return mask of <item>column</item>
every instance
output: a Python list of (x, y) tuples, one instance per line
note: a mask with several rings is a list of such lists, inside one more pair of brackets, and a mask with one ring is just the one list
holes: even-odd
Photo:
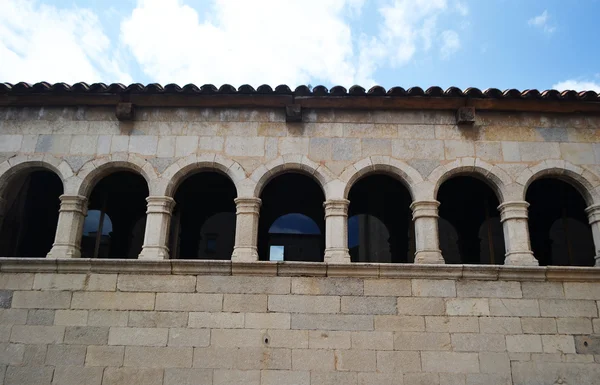
[(595, 247), (595, 266), (600, 268), (600, 204), (595, 204), (590, 206), (585, 210), (588, 216), (589, 221), (592, 231), (593, 239)]
[(261, 199), (253, 197), (239, 197), (234, 200), (236, 207), (236, 221), (235, 244), (232, 256), (232, 261), (237, 262), (250, 262), (259, 260), (257, 245), (258, 231), (258, 226), (261, 203)]
[(325, 250), (324, 261), (327, 263), (351, 263), (348, 247), (348, 236), (347, 223), (349, 200), (345, 199), (337, 199), (335, 200), (328, 200), (324, 203), (325, 213)]
[(147, 212), (144, 242), (143, 247), (138, 259), (155, 260), (169, 259), (169, 250), (168, 246), (169, 232), (171, 221), (171, 217), (175, 202), (173, 198), (165, 196), (150, 196), (146, 198), (147, 204)]
[(439, 245), (438, 222), (438, 209), (440, 202), (433, 200), (431, 201), (414, 201), (410, 207), (413, 213), (413, 218), (415, 229), (415, 254), (414, 263), (419, 264), (445, 264)]
[(87, 197), (76, 195), (60, 195), (60, 201), (61, 201), (54, 245), (46, 258), (81, 258), (81, 240), (84, 222), (87, 212)]
[(498, 206), (501, 216), (501, 220), (503, 227), (505, 245), (506, 251), (504, 265), (534, 266), (540, 265), (535, 258), (531, 250), (528, 223), (528, 211), (529, 203), (525, 201), (511, 201), (502, 203)]

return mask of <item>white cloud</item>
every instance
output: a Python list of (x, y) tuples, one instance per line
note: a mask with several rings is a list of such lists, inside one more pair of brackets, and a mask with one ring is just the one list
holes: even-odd
[(469, 13), (469, 9), (468, 5), (463, 2), (459, 1), (458, 0), (455, 4), (455, 8), (458, 13), (463, 16), (467, 16)]
[(566, 80), (553, 85), (552, 88), (561, 91), (567, 90), (584, 91), (591, 91), (600, 92), (600, 83), (589, 81), (570, 80)]
[(546, 33), (550, 34), (554, 32), (556, 28), (552, 25), (549, 22), (550, 17), (546, 9), (541, 14), (532, 18), (528, 20), (528, 24), (535, 27), (540, 29)]
[(117, 55), (111, 53), (110, 39), (102, 32), (101, 25), (96, 15), (91, 11), (79, 8), (63, 9), (37, 3), (30, 0), (2, 0), (0, 6), (0, 82), (14, 82), (22, 81), (35, 82), (41, 81), (73, 83), (79, 81), (93, 82), (100, 81), (109, 82), (118, 81), (127, 83), (132, 81), (130, 77), (123, 69), (122, 62)]
[(449, 30), (445, 30), (447, 31), (443, 31), (441, 35), (442, 45), (440, 49), (440, 52), (442, 59), (447, 60), (448, 58), (459, 50), (461, 46), (460, 39), (458, 35), (455, 31)]

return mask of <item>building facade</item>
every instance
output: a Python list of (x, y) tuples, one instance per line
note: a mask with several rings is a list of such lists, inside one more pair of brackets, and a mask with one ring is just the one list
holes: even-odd
[(600, 375), (600, 99), (596, 93), (438, 89), (326, 88), (249, 87), (104, 85), (24, 84), (0, 84), (0, 250), (1, 322), (0, 363), (5, 384), (45, 383), (136, 384), (336, 384), (514, 384), (597, 383)]

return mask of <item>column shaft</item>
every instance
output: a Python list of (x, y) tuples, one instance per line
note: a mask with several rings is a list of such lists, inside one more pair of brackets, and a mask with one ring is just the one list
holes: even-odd
[(589, 222), (592, 230), (592, 234), (595, 248), (595, 266), (600, 268), (600, 204), (595, 204), (590, 206), (585, 210), (588, 216)]
[(232, 261), (237, 262), (250, 262), (259, 260), (257, 245), (259, 215), (260, 213), (261, 199), (252, 197), (239, 197), (235, 199), (236, 209), (236, 219), (235, 244), (232, 256)]
[(439, 245), (438, 222), (438, 213), (439, 201), (414, 201), (410, 207), (413, 212), (413, 218), (415, 229), (415, 254), (414, 263), (419, 264), (445, 264)]
[(52, 250), (48, 253), (47, 258), (81, 258), (81, 240), (84, 222), (87, 214), (87, 198), (83, 196), (78, 196), (60, 195), (60, 201), (61, 201), (55, 239)]
[(146, 198), (147, 204), (147, 211), (146, 224), (143, 249), (137, 258), (154, 260), (161, 259), (169, 259), (169, 252), (168, 243), (172, 212), (175, 204), (173, 198), (165, 196), (150, 196)]
[(540, 265), (535, 258), (531, 250), (529, 234), (528, 219), (528, 211), (529, 203), (525, 201), (510, 201), (502, 203), (498, 206), (501, 216), (501, 221), (503, 226), (505, 246), (506, 251), (504, 265), (534, 266)]
[(345, 199), (338, 199), (336, 200), (328, 200), (324, 203), (325, 213), (325, 250), (324, 261), (327, 263), (351, 263), (348, 247), (348, 237), (347, 222), (349, 201)]

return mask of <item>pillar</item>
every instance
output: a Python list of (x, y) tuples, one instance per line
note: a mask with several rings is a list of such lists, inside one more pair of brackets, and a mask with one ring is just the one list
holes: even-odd
[(414, 201), (410, 207), (413, 213), (413, 218), (415, 230), (415, 254), (414, 263), (419, 264), (445, 264), (439, 245), (438, 222), (438, 209), (440, 202), (433, 200), (431, 201)]
[(234, 200), (236, 207), (236, 219), (235, 242), (234, 248), (232, 256), (232, 261), (237, 262), (250, 262), (259, 260), (257, 245), (258, 233), (258, 226), (261, 203), (261, 199), (253, 197), (239, 197)]
[(47, 258), (81, 258), (81, 240), (85, 218), (87, 214), (87, 197), (76, 195), (60, 195), (60, 206), (57, 226), (55, 240), (51, 251), (48, 253)]
[(590, 206), (585, 210), (588, 216), (589, 221), (592, 231), (593, 238), (595, 249), (595, 266), (600, 268), (600, 204), (595, 204)]
[(150, 196), (146, 198), (147, 204), (147, 212), (145, 234), (143, 247), (138, 259), (156, 260), (169, 259), (169, 250), (168, 246), (169, 232), (171, 221), (171, 217), (175, 202), (173, 198), (165, 196)]
[(348, 247), (348, 236), (347, 223), (349, 200), (345, 199), (326, 200), (324, 204), (325, 212), (325, 250), (324, 261), (327, 263), (351, 263)]
[(504, 265), (532, 266), (538, 266), (539, 264), (535, 258), (531, 250), (529, 234), (528, 219), (528, 211), (529, 203), (525, 201), (510, 201), (502, 203), (497, 207), (500, 212), (504, 235), (505, 247), (506, 251)]

